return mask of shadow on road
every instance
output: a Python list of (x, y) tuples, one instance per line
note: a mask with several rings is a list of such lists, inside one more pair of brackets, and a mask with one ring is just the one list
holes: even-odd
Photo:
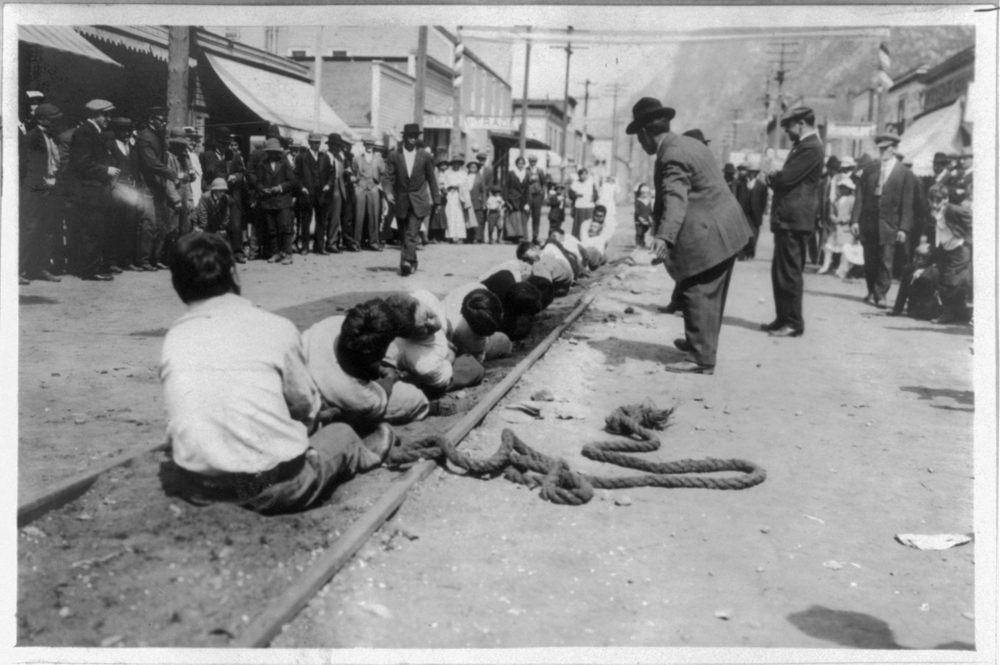
[(961, 404), (970, 405), (974, 405), (974, 391), (939, 388), (930, 388), (922, 386), (901, 386), (901, 391), (914, 393), (924, 400), (928, 400), (940, 397), (945, 398), (950, 398)]
[(650, 361), (664, 363), (676, 362), (685, 359), (686, 355), (678, 350), (661, 344), (624, 340), (612, 337), (605, 340), (588, 340), (586, 344), (602, 352), (606, 358), (606, 364), (613, 366), (618, 366), (624, 363), (627, 358), (643, 361)]
[[(852, 648), (897, 650), (910, 648), (897, 643), (893, 632), (886, 622), (876, 617), (864, 613), (832, 609), (821, 606), (813, 605), (807, 610), (788, 615), (789, 622), (804, 633), (810, 636)], [(936, 650), (975, 650), (974, 644), (958, 641), (953, 641), (932, 647)]]
[(19, 305), (28, 305), (51, 304), (58, 304), (57, 300), (42, 296), (36, 295), (19, 295)]
[(823, 296), (842, 299), (860, 303), (863, 299), (856, 295), (809, 290), (804, 290), (803, 293), (806, 294), (819, 296)]
[(742, 318), (724, 315), (723, 320), (723, 325), (726, 325), (739, 327), (756, 332), (762, 332), (760, 328), (761, 322), (753, 322)]
[(970, 326), (964, 325), (942, 325), (933, 327), (888, 327), (885, 329), (892, 330), (911, 331), (934, 332), (955, 335), (972, 336), (972, 330)]

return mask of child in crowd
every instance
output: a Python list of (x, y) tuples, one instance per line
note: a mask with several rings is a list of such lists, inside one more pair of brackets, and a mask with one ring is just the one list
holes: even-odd
[(863, 264), (863, 251), (860, 246), (860, 240), (854, 236), (851, 230), (851, 216), (855, 201), (855, 185), (851, 179), (845, 178), (838, 184), (838, 198), (832, 215), (835, 228), (828, 241), (828, 256), (833, 252), (840, 252), (840, 262), (835, 274), (842, 279), (848, 278), (852, 265)]
[(646, 247), (646, 235), (650, 230), (652, 223), (652, 193), (650, 187), (645, 184), (640, 184), (637, 190), (634, 209), (635, 233), (636, 246), (642, 248)]
[(502, 239), (502, 228), (501, 213), (504, 203), (500, 187), (496, 186), (491, 186), (489, 190), (489, 194), (486, 201), (486, 212), (487, 218), (486, 235), (487, 243), (492, 245), (495, 230), (498, 244)]
[(548, 200), (549, 212), (548, 216), (550, 229), (561, 227), (565, 219), (564, 188), (562, 184), (556, 184), (551, 188)]

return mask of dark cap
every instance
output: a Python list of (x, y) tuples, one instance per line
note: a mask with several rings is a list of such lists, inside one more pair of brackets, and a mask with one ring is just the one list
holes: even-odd
[(702, 130), (695, 128), (697, 129), (692, 129), (685, 132), (682, 134), (685, 136), (696, 139), (706, 145), (710, 144), (710, 140), (706, 139), (703, 134)]
[(794, 122), (803, 121), (810, 125), (815, 123), (815, 116), (813, 111), (810, 107), (800, 106), (799, 107), (795, 107), (786, 113), (785, 117), (781, 121), (781, 126), (784, 127)]
[(660, 118), (672, 119), (675, 114), (674, 109), (662, 106), (660, 101), (654, 98), (644, 97), (637, 102), (633, 107), (632, 111), (633, 115), (633, 120), (626, 128), (626, 134), (636, 134), (639, 128), (647, 123)]
[(949, 157), (946, 153), (940, 152), (936, 152), (933, 157), (933, 163), (938, 164), (946, 164), (950, 161)]
[(885, 133), (877, 135), (874, 140), (876, 146), (880, 147), (883, 145), (898, 145), (900, 141), (900, 137), (898, 135)]
[(38, 106), (35, 112), (36, 117), (41, 120), (55, 120), (62, 116), (61, 112), (55, 105), (44, 103)]
[(124, 117), (114, 117), (109, 120), (109, 123), (116, 129), (129, 129), (133, 128), (133, 124), (130, 118)]
[(415, 123), (408, 123), (403, 126), (402, 134), (404, 137), (409, 136), (418, 136), (421, 134), (421, 130), (419, 124)]
[(723, 172), (726, 174), (734, 174), (736, 171), (735, 166), (731, 163), (727, 163), (724, 165)]

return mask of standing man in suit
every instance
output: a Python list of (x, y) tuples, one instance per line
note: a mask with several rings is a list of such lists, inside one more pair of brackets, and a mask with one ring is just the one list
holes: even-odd
[(327, 139), (328, 153), (330, 164), (327, 183), (323, 186), (329, 200), (325, 250), (329, 253), (341, 253), (340, 243), (343, 239), (342, 220), (347, 191), (348, 178), (345, 163), (345, 151), (351, 144), (342, 139), (340, 133), (330, 133)]
[(643, 98), (633, 106), (633, 120), (626, 129), (626, 134), (635, 134), (646, 153), (656, 156), (654, 175), (656, 193), (653, 214), (654, 236), (652, 250), (678, 284), (677, 295), (684, 313), (685, 337), (674, 341), (676, 347), (691, 354), (695, 360), (666, 364), (667, 372), (713, 374), (716, 363), (716, 353), (728, 288), (736, 255), (746, 244), (750, 236), (750, 230), (735, 199), (732, 195), (710, 150), (697, 139), (679, 135), (670, 130), (670, 121), (676, 112), (652, 98)]
[(286, 156), (279, 140), (275, 138), (268, 138), (264, 147), (266, 158), (257, 163), (254, 181), (258, 205), (262, 211), (267, 232), (266, 240), (267, 252), (270, 256), (268, 263), (280, 261), (284, 265), (292, 265), (292, 241), (294, 234), (292, 215), (292, 192), (296, 191), (298, 184), (295, 177), (293, 166)]
[(39, 104), (34, 112), (35, 126), (27, 131), (21, 149), (21, 156), (25, 165), (20, 192), (20, 285), (28, 284), (33, 279), (60, 283), (60, 278), (51, 272), (51, 263), (53, 240), (61, 226), (64, 199), (57, 187), (61, 162), (56, 136), (56, 124), (62, 116), (61, 110), (50, 104)]
[[(539, 239), (542, 206), (544, 205), (548, 179), (546, 174), (538, 165), (538, 158), (535, 154), (528, 157), (529, 165), (527, 170), (528, 194), (533, 242), (538, 243)], [(537, 176), (537, 180), (532, 178), (533, 174)]]
[(761, 325), (761, 329), (776, 337), (798, 337), (804, 333), (804, 322), (802, 313), (803, 275), (808, 240), (815, 228), (824, 158), (824, 149), (815, 129), (815, 115), (809, 107), (795, 107), (782, 119), (781, 124), (793, 145), (781, 170), (771, 171), (766, 177), (767, 183), (774, 193), (772, 204), (771, 230), (774, 235), (774, 252), (771, 272), (776, 318), (770, 323)]
[(111, 281), (114, 277), (106, 271), (103, 264), (103, 248), (105, 233), (105, 217), (109, 202), (109, 193), (114, 180), (120, 173), (119, 169), (111, 165), (111, 158), (102, 135), (107, 125), (110, 113), (116, 107), (108, 101), (96, 99), (85, 104), (87, 118), (74, 133), (70, 145), (70, 167), (77, 181), (79, 238), (78, 265), (82, 280)]
[(113, 136), (109, 137), (108, 148), (114, 166), (120, 169), (120, 174), (114, 182), (111, 192), (112, 209), (109, 218), (114, 229), (111, 247), (112, 263), (126, 270), (153, 270), (150, 266), (144, 265), (139, 257), (148, 256), (155, 227), (155, 215), (152, 197), (142, 176), (138, 152), (132, 142), (133, 124), (129, 118), (117, 117), (110, 120)]
[(135, 146), (139, 154), (140, 169), (145, 182), (152, 195), (154, 208), (155, 222), (153, 232), (147, 244), (141, 244), (140, 266), (147, 266), (156, 270), (169, 268), (164, 262), (164, 245), (171, 214), (170, 205), (167, 194), (168, 186), (174, 187), (186, 176), (170, 168), (167, 164), (166, 137), (165, 132), (168, 109), (164, 107), (152, 107), (147, 112), (147, 123), (138, 133)]
[(325, 256), (327, 221), (329, 213), (329, 185), (331, 165), (330, 155), (319, 150), (323, 135), (316, 133), (310, 133), (308, 139), (308, 147), (300, 151), (296, 158), (295, 174), (299, 182), (300, 193), (304, 200), (301, 214), (298, 220), (298, 234), (301, 244), (300, 253), (308, 253), (308, 244), (310, 219), (315, 212), (315, 228), (313, 246), (314, 253)]
[(385, 171), (385, 164), (380, 155), (374, 151), (374, 139), (364, 139), (364, 154), (354, 157), (352, 165), (355, 185), (355, 214), (354, 245), (351, 250), (355, 252), (362, 243), (364, 228), (368, 230), (367, 248), (378, 251), (381, 196), (380, 184)]
[(383, 180), (383, 186), (390, 204), (393, 208), (402, 237), (401, 248), (400, 272), (404, 277), (415, 271), (418, 265), (417, 246), (420, 241), (420, 231), (433, 207), (440, 203), (440, 193), (433, 158), (426, 150), (417, 150), (416, 145), (421, 133), (419, 125), (415, 123), (405, 124), (402, 135), (402, 145), (389, 154)]
[(906, 246), (908, 235), (914, 226), (915, 200), (919, 185), (915, 175), (897, 159), (895, 149), (900, 137), (890, 134), (880, 134), (874, 140), (880, 153), (880, 159), (868, 165), (862, 173), (852, 212), (852, 232), (860, 239), (864, 253), (864, 269), (868, 292), (863, 300), (884, 309), (891, 282), (892, 266), (897, 244)]

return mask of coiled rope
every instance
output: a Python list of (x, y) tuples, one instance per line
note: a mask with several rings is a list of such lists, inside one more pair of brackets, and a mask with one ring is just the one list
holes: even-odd
[[(502, 473), (508, 480), (540, 489), (540, 497), (555, 504), (582, 505), (591, 500), (595, 489), (619, 489), (645, 486), (667, 488), (694, 488), (724, 490), (748, 489), (766, 480), (766, 471), (752, 462), (739, 459), (687, 459), (668, 462), (651, 462), (625, 453), (656, 452), (661, 444), (656, 432), (666, 428), (674, 409), (657, 409), (649, 403), (621, 406), (606, 418), (605, 431), (629, 438), (624, 441), (608, 441), (588, 444), (581, 450), (584, 456), (593, 460), (645, 472), (641, 475), (621, 477), (599, 477), (572, 471), (565, 459), (549, 457), (529, 447), (508, 428), (503, 430), (499, 449), (490, 458), (478, 459), (459, 449), (445, 437), (436, 435), (409, 443), (397, 444), (389, 453), (387, 464), (391, 466), (408, 465), (421, 459), (446, 460), (475, 477), (495, 477)], [(692, 476), (684, 474), (724, 472), (735, 471), (743, 475), (724, 477)]]

